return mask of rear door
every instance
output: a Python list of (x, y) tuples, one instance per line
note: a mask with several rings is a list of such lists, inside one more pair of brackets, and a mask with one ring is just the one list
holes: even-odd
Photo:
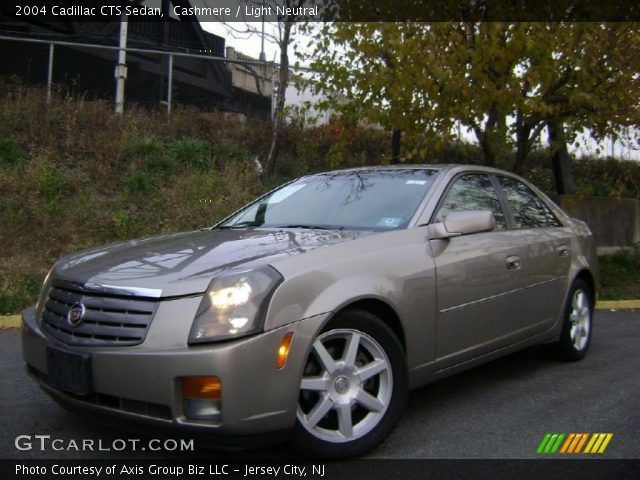
[(511, 218), (513, 243), (519, 247), (521, 267), (521, 272), (526, 281), (521, 295), (522, 301), (520, 320), (522, 331), (528, 336), (545, 330), (553, 325), (561, 311), (566, 290), (570, 265), (572, 229), (564, 226), (539, 196), (523, 182), (510, 176), (497, 175), (498, 184), (507, 203), (507, 213)]

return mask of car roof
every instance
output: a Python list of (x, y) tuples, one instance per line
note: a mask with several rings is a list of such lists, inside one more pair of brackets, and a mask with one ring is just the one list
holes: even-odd
[(402, 170), (435, 170), (442, 171), (449, 170), (464, 171), (468, 170), (477, 171), (483, 171), (489, 173), (496, 173), (513, 175), (509, 172), (491, 167), (479, 165), (465, 164), (394, 164), (390, 165), (366, 166), (332, 170), (332, 171), (321, 172), (308, 176), (347, 173), (368, 172)]

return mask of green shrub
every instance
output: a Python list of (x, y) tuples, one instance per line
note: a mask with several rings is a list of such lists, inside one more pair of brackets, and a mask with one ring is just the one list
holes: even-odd
[(160, 154), (148, 157), (142, 164), (142, 168), (149, 172), (154, 174), (158, 174), (162, 175), (171, 173), (177, 170), (177, 164), (174, 158), (166, 153), (162, 153)]
[(609, 262), (614, 266), (625, 271), (632, 272), (640, 269), (640, 250), (637, 246), (633, 249), (623, 249), (617, 252), (607, 256)]
[(154, 137), (144, 137), (131, 143), (126, 149), (126, 156), (128, 159), (145, 158), (160, 155), (163, 149), (163, 144)]
[(175, 139), (170, 145), (167, 153), (169, 157), (170, 161), (181, 168), (189, 167), (200, 170), (207, 170), (210, 166), (210, 155), (211, 153), (209, 145), (206, 141), (195, 138)]
[(117, 236), (121, 237), (125, 236), (130, 232), (131, 222), (131, 216), (127, 211), (123, 210), (119, 210), (114, 213), (113, 218), (113, 223), (115, 231)]
[(636, 244), (632, 249), (623, 249), (609, 255), (604, 255), (599, 257), (601, 284), (600, 298), (607, 300), (630, 299), (640, 298), (640, 245)]
[(24, 164), (24, 156), (16, 142), (12, 139), (0, 137), (0, 166), (10, 168), (21, 168)]
[(155, 190), (157, 186), (156, 184), (156, 180), (153, 174), (143, 170), (137, 170), (131, 175), (126, 179), (126, 184), (127, 190), (131, 193), (146, 193)]
[(173, 172), (176, 168), (176, 158), (168, 152), (167, 146), (160, 142), (154, 137), (145, 137), (132, 143), (126, 150), (126, 158), (144, 171), (154, 174), (165, 174)]
[(640, 163), (635, 161), (624, 161), (611, 158), (604, 159), (592, 158), (583, 158), (573, 161), (573, 167), (578, 193), (585, 196), (600, 196), (620, 198), (625, 197), (640, 198)]
[(47, 162), (42, 162), (37, 167), (35, 171), (36, 181), (40, 193), (47, 201), (54, 201), (70, 193), (71, 185), (66, 175), (55, 164)]
[(252, 153), (237, 143), (227, 140), (221, 141), (223, 142), (212, 145), (211, 150), (211, 154), (216, 156), (224, 160), (246, 160), (252, 157)]
[(11, 272), (5, 272), (0, 283), (0, 315), (15, 314), (27, 306), (35, 303), (39, 294), (41, 286), (44, 277), (36, 272), (26, 271), (28, 272)]

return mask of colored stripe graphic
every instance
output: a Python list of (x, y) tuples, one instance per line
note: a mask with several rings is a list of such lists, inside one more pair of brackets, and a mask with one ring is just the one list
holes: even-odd
[(586, 441), (589, 435), (588, 433), (584, 433), (583, 432), (582, 437), (575, 449), (574, 453), (580, 453), (582, 449), (582, 448)]
[(552, 453), (551, 450), (559, 434), (555, 433), (553, 434), (552, 434), (544, 450), (544, 452), (545, 454), (550, 453)]
[(584, 453), (599, 454), (603, 453), (614, 435), (611, 433), (594, 433)]
[(613, 434), (611, 433), (607, 433), (605, 439), (602, 444), (598, 452), (596, 452), (600, 454), (604, 453), (605, 450), (611, 440), (613, 436)]
[(551, 454), (556, 453), (562, 442), (565, 437), (565, 433), (547, 433), (542, 440), (537, 449), (537, 453)]
[(613, 436), (612, 433), (568, 433), (546, 433), (537, 449), (537, 454), (553, 454), (557, 453), (564, 454), (577, 454), (581, 453), (590, 454), (601, 454), (605, 451)]
[(565, 435), (566, 434), (562, 433), (560, 434), (559, 434), (557, 439), (555, 443), (551, 449), (550, 453), (556, 453), (562, 441), (565, 437)]
[(585, 453), (591, 453), (592, 448), (593, 448), (598, 440), (600, 435), (596, 433), (597, 434), (593, 434), (587, 445), (587, 446), (585, 449)]
[(544, 452), (545, 447), (549, 440), (551, 436), (550, 432), (549, 434), (548, 432), (543, 438), (541, 442), (538, 447), (537, 452), (539, 454)]
[(575, 436), (574, 437), (566, 452), (570, 454), (575, 453), (580, 453), (582, 447), (590, 434), (582, 433), (575, 433), (571, 435)]
[(574, 439), (576, 435), (575, 433), (571, 433), (567, 438), (560, 451), (561, 454), (567, 453), (567, 451), (570, 445)]
[(574, 434), (574, 439), (569, 448), (567, 452), (568, 453), (574, 453), (577, 447), (578, 443), (582, 441), (583, 439), (583, 434)]

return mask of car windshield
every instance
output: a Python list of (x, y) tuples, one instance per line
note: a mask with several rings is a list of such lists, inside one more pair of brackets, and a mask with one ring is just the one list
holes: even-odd
[(405, 228), (434, 181), (437, 171), (433, 169), (383, 169), (379, 170), (336, 172), (303, 177), (278, 189), (249, 205), (218, 226), (218, 228), (242, 228), (247, 227), (376, 230), (389, 230)]

